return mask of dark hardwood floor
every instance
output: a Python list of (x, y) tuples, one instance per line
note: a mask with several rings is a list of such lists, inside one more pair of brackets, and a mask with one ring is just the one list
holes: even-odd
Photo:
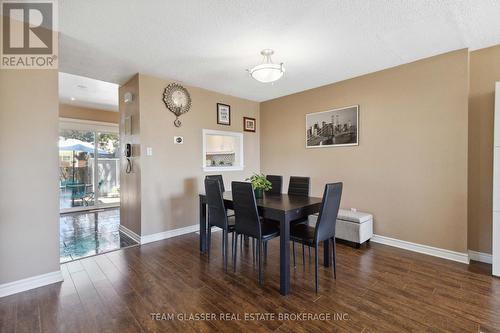
[[(297, 268), (291, 272), (292, 290), (289, 296), (284, 297), (279, 295), (279, 240), (270, 241), (263, 288), (258, 285), (256, 268), (253, 264), (251, 252), (247, 246), (239, 258), (235, 274), (230, 263), (228, 274), (223, 272), (220, 245), (221, 232), (213, 233), (212, 254), (210, 261), (198, 252), (198, 235), (192, 234), (79, 260), (62, 265), (64, 282), (40, 288), (0, 299), (0, 332), (213, 332), (217, 331), (234, 332), (406, 332), (500, 332), (500, 279), (490, 277), (490, 266), (478, 263), (466, 265), (376, 244), (356, 249), (344, 244), (337, 244), (337, 280), (333, 281), (331, 269), (320, 266), (320, 293), (314, 294), (314, 264), (302, 265), (301, 252), (297, 251)], [(329, 320), (245, 320), (245, 313), (264, 316), (285, 314), (316, 315), (334, 314)], [(192, 314), (197, 315), (217, 316), (217, 320), (179, 320)], [(239, 315), (241, 320), (218, 320), (221, 313)], [(153, 320), (151, 313), (165, 314), (163, 320)], [(170, 314), (174, 314), (175, 319), (165, 318)]]

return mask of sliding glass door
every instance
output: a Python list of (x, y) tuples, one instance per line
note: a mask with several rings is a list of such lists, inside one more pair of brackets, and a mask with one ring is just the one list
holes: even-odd
[(113, 127), (108, 128), (89, 123), (75, 123), (70, 122), (62, 124), (59, 137), (60, 209), (62, 213), (98, 208), (118, 206), (120, 201), (119, 156), (119, 146), (117, 128)]
[(119, 204), (120, 198), (119, 155), (118, 157), (119, 149), (118, 134), (108, 133), (98, 133), (98, 138), (99, 150), (97, 154), (97, 177), (98, 191), (97, 202), (101, 205), (114, 205)]

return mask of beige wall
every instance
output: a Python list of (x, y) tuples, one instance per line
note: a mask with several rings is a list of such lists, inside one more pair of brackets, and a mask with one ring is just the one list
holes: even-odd
[(59, 270), (59, 257), (58, 148), (58, 75), (56, 70), (0, 70), (0, 284)]
[[(139, 76), (136, 75), (119, 88), (119, 98), (120, 120), (119, 124), (120, 130), (120, 151), (124, 152), (126, 143), (132, 144), (132, 157), (130, 158), (132, 165), (132, 169), (130, 173), (126, 173), (127, 164), (127, 160), (123, 153), (121, 154), (120, 169), (120, 207), (121, 225), (136, 233), (137, 235), (141, 235), (141, 182), (140, 133), (139, 86)], [(134, 97), (131, 103), (124, 103), (124, 94), (127, 92), (132, 93)], [(125, 133), (125, 119), (130, 118), (130, 133)]]
[(118, 123), (120, 118), (118, 112), (109, 111), (105, 110), (89, 108), (65, 104), (59, 104), (59, 116), (63, 118), (68, 118), (84, 120), (98, 121), (103, 122)]
[[(261, 168), (264, 173), (283, 174), (287, 183), (290, 175), (306, 175), (312, 177), (312, 194), (320, 196), (326, 182), (344, 181), (342, 207), (353, 207), (375, 214), (375, 234), (446, 249), (463, 252), (467, 251), (467, 142), (468, 50), (460, 50), (367, 75), (261, 103)], [(360, 145), (355, 147), (305, 149), (305, 114), (355, 104), (360, 104)]]
[[(245, 170), (222, 172), (227, 188), (232, 180), (240, 180), (260, 170), (259, 115), (259, 103), (221, 94), (198, 88), (186, 86), (192, 98), (192, 107), (188, 113), (181, 116), (182, 126), (176, 129), (173, 124), (175, 117), (165, 106), (162, 100), (162, 95), (165, 88), (171, 81), (164, 80), (144, 75), (139, 75), (141, 151), (145, 152), (147, 147), (153, 148), (153, 156), (141, 156), (142, 171), (141, 176), (142, 208), (141, 207), (142, 236), (191, 225), (198, 223), (198, 195), (203, 189), (203, 180), (206, 174), (202, 168), (202, 128), (242, 132), (243, 116), (253, 117), (257, 119), (257, 133), (244, 132), (244, 150)], [(231, 105), (231, 126), (216, 125), (216, 106), (217, 102)], [(175, 145), (172, 138), (176, 135), (184, 136), (185, 144)]]
[(500, 45), (475, 51), (470, 53), (470, 86), (469, 109), (469, 176), (468, 217), (469, 223), (468, 236), (469, 248), (475, 251), (491, 253), (492, 237), (492, 194), (493, 172), (493, 136), (494, 98), (495, 82), (500, 81)]

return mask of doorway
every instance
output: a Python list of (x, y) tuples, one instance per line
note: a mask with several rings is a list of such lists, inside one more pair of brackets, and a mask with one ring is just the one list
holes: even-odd
[(59, 154), (58, 166), (59, 170), (60, 236), (60, 262), (62, 263), (108, 252), (138, 244), (120, 231), (120, 161), (118, 97), (118, 84), (111, 83), (67, 73), (59, 73), (59, 140), (58, 144)]

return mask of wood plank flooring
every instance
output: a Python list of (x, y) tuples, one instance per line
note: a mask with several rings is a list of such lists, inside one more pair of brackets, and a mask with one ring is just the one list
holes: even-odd
[[(263, 287), (259, 286), (250, 248), (246, 246), (239, 258), (235, 274), (231, 263), (227, 274), (223, 272), (220, 241), (221, 233), (213, 233), (211, 260), (198, 252), (198, 235), (191, 234), (71, 262), (61, 266), (65, 281), (0, 299), (0, 332), (254, 332), (500, 332), (500, 279), (491, 277), (491, 266), (478, 263), (466, 265), (377, 244), (356, 249), (344, 244), (337, 244), (337, 281), (333, 280), (332, 270), (320, 266), (320, 293), (314, 293), (314, 267), (306, 255), (306, 265), (302, 263), (301, 251), (297, 249), (297, 267), (291, 271), (292, 290), (290, 295), (284, 297), (279, 294), (279, 240), (270, 241)], [(328, 316), (332, 317), (302, 318), (279, 318), (285, 314), (291, 315)], [(209, 320), (189, 320), (188, 315), (207, 316)], [(221, 313), (229, 317), (234, 320), (220, 320)], [(151, 313), (157, 313), (161, 320), (153, 320)], [(256, 318), (260, 315), (262, 320), (253, 320), (245, 315)]]

